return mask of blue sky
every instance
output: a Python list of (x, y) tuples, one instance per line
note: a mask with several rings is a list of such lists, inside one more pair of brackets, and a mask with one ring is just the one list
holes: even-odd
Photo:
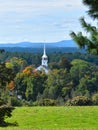
[(86, 13), (84, 12), (88, 9), (82, 4), (82, 0), (0, 0), (0, 43), (13, 43), (26, 41), (35, 42), (44, 42), (42, 41), (51, 42), (60, 41), (62, 40), (71, 39), (69, 35), (70, 31), (72, 30), (76, 32), (80, 31), (81, 30), (81, 26), (79, 20), (80, 17), (85, 15)]

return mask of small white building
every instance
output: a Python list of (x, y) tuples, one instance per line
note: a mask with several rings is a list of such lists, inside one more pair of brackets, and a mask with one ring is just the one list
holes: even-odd
[(46, 54), (46, 48), (44, 43), (44, 45), (43, 54), (41, 64), (36, 70), (41, 71), (43, 71), (47, 74), (49, 72), (48, 63), (48, 58)]

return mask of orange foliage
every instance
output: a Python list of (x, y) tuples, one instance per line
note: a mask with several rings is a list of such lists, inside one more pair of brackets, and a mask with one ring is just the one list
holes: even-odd
[(27, 66), (23, 71), (23, 73), (32, 74), (34, 70), (35, 69), (31, 66)]
[(26, 67), (25, 68), (22, 72), (31, 76), (33, 76), (35, 77), (41, 74), (32, 66), (28, 66)]
[(15, 88), (15, 84), (14, 81), (11, 80), (9, 84), (8, 83), (8, 88), (9, 90), (13, 90)]

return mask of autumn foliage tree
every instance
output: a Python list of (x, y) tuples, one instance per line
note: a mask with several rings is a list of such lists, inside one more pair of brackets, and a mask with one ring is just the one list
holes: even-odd
[(28, 66), (24, 68), (24, 70), (16, 75), (15, 80), (16, 88), (19, 95), (22, 95), (22, 98), (28, 100), (28, 101), (31, 100), (35, 101), (37, 97), (38, 93), (42, 93), (44, 89), (44, 84), (47, 77), (45, 73), (36, 71), (36, 69), (32, 66)]

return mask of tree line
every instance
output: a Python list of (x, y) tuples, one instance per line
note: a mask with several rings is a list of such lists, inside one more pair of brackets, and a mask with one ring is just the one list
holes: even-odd
[[(66, 57), (70, 62), (74, 59), (79, 59), (87, 61), (94, 64), (98, 65), (98, 57), (97, 55), (93, 55), (86, 53), (82, 53), (78, 52), (72, 53), (71, 52), (69, 53), (56, 52), (52, 53), (48, 53), (47, 55), (48, 55), (49, 64), (51, 67), (51, 63), (55, 62), (59, 62), (61, 58)], [(16, 60), (12, 58), (14, 57), (19, 58), (24, 60), (25, 61), (25, 65), (31, 65), (31, 64), (35, 65), (35, 67), (39, 66), (41, 63), (41, 59), (42, 53), (34, 53), (18, 52), (5, 52), (7, 51), (3, 52), (4, 53), (0, 54), (0, 60), (3, 64), (3, 62), (7, 62), (11, 60), (11, 59), (14, 60)]]
[[(3, 73), (7, 78), (9, 73), (10, 73), (12, 77), (13, 78), (4, 85), (1, 97), (3, 97), (3, 99), (7, 99), (9, 103), (13, 106), (18, 106), (27, 105), (27, 106), (31, 105), (32, 106), (39, 105), (43, 106), (44, 105), (93, 105), (98, 104), (98, 88), (97, 84), (98, 80), (98, 68), (97, 63), (92, 62), (91, 57), (94, 57), (87, 54), (75, 53), (58, 53), (50, 54), (49, 59), (50, 61), (49, 66), (50, 70), (48, 74), (45, 74), (45, 72), (42, 72), (36, 71), (36, 67), (40, 65), (41, 58), (41, 54), (35, 54), (34, 57), (36, 62), (36, 59), (40, 60), (36, 63), (36, 65), (31, 63), (33, 62), (27, 62), (31, 59), (29, 59), (28, 58), (32, 57), (32, 61), (34, 61), (31, 53), (26, 55), (26, 52), (25, 55), (21, 53), (15, 53), (17, 57), (15, 57), (15, 55), (9, 57), (8, 52), (6, 52), (1, 56), (3, 57), (4, 55), (5, 59), (4, 62), (2, 59), (3, 64), (10, 70), (11, 70), (13, 74), (12, 75), (9, 71), (8, 73), (3, 72)], [(26, 61), (24, 57), (20, 57), (21, 55), (27, 58), (27, 59)], [(97, 59), (97, 56), (94, 58)], [(2, 82), (2, 77), (1, 80)]]

